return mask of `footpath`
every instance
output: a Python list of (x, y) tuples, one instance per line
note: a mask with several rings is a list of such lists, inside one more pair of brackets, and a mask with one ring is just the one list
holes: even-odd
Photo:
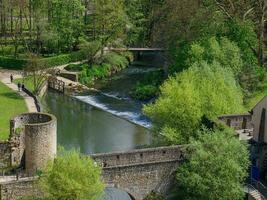
[(23, 91), (18, 91), (18, 88), (16, 84), (10, 82), (10, 75), (12, 74), (14, 78), (15, 79), (22, 78), (21, 73), (20, 75), (18, 71), (6, 70), (0, 69), (0, 81), (15, 92), (16, 92), (21, 96), (23, 97), (25, 101), (29, 112), (37, 112), (37, 109), (33, 98), (31, 97)]

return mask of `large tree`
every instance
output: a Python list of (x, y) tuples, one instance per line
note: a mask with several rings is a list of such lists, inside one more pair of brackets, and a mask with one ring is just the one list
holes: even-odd
[(243, 184), (247, 175), (247, 172), (249, 164), (249, 156), (246, 144), (238, 140), (234, 135), (233, 131), (229, 129), (222, 131), (211, 131), (205, 130), (200, 133), (201, 137), (197, 140), (192, 140), (191, 144), (188, 148), (189, 154), (186, 162), (177, 169), (177, 179), (180, 186), (184, 191), (184, 199), (197, 200), (226, 200), (224, 199), (240, 200), (244, 199)]
[(181, 144), (188, 143), (190, 137), (196, 137), (196, 131), (201, 125), (203, 119), (215, 120), (219, 115), (235, 113), (242, 111), (243, 96), (239, 84), (237, 83), (231, 70), (224, 68), (217, 62), (213, 62), (209, 64), (204, 61), (194, 63), (189, 69), (188, 69), (180, 73), (166, 81), (161, 88), (161, 96), (156, 100), (155, 104), (152, 104), (145, 107), (144, 111), (153, 121), (157, 131), (165, 136), (171, 143)]

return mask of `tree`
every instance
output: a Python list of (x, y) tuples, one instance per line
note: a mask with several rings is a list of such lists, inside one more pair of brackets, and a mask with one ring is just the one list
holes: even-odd
[(208, 63), (204, 61), (194, 64), (188, 69), (180, 73), (166, 81), (161, 88), (161, 96), (156, 100), (155, 104), (145, 106), (144, 111), (153, 121), (157, 132), (165, 136), (170, 143), (181, 144), (188, 143), (190, 137), (197, 137), (197, 132), (196, 131), (201, 125), (203, 118), (214, 120), (220, 115), (233, 113), (242, 111), (243, 97), (239, 84), (235, 80), (234, 76), (231, 70), (222, 67), (218, 62)]
[(92, 159), (86, 156), (82, 155), (78, 152), (74, 150), (70, 151), (60, 150), (58, 157), (55, 160), (53, 164), (49, 164), (46, 170), (41, 174), (40, 179), (40, 185), (44, 190), (50, 200), (53, 199), (57, 200), (61, 199), (76, 200), (88, 200), (86, 199), (94, 200), (98, 200), (103, 193), (104, 185), (101, 180), (101, 170)]
[(101, 48), (101, 44), (97, 41), (92, 41), (94, 42), (85, 42), (80, 46), (81, 50), (81, 51), (85, 56), (87, 60), (88, 66), (91, 67), (92, 67), (92, 65), (96, 62), (97, 58), (98, 55), (97, 55), (100, 51), (102, 47)]
[(115, 0), (117, 1), (109, 0), (94, 0), (94, 16), (95, 16), (94, 20), (95, 28), (97, 31), (97, 35), (96, 39), (100, 41), (102, 47), (104, 47), (110, 43), (114, 42), (114, 40), (121, 40), (123, 41), (125, 39), (126, 35), (125, 31), (127, 23), (127, 16), (125, 12), (124, 4), (123, 0)]
[(201, 132), (198, 140), (192, 140), (191, 144), (188, 148), (189, 154), (186, 162), (177, 168), (177, 179), (181, 187), (185, 191), (186, 197), (185, 199), (206, 200), (226, 200), (224, 199), (240, 200), (244, 199), (243, 184), (247, 175), (247, 172), (249, 164), (249, 158), (247, 145), (234, 136), (234, 132), (229, 129), (221, 131), (218, 130), (214, 131), (205, 130)]
[(33, 81), (33, 93), (37, 95), (42, 85), (47, 79), (48, 77), (47, 72), (48, 68), (46, 63), (45, 61), (40, 59), (40, 57), (35, 54), (31, 53), (29, 53), (28, 56), (28, 61), (26, 66), (24, 69), (24, 78), (29, 76), (32, 77)]

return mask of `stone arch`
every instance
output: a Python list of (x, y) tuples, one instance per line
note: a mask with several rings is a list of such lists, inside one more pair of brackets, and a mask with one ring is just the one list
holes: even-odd
[(120, 188), (114, 187), (106, 187), (105, 192), (104, 200), (111, 200), (115, 199), (122, 200), (136, 200), (133, 195), (126, 191)]

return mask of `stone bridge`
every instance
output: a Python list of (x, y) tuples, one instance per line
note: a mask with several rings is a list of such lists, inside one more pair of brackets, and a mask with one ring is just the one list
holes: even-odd
[(100, 164), (103, 168), (103, 179), (107, 186), (112, 187), (118, 188), (125, 191), (135, 200), (140, 200), (142, 199), (151, 192), (154, 191), (160, 192), (164, 194), (169, 188), (174, 177), (174, 173), (178, 166), (184, 159), (185, 148), (181, 146), (172, 146), (170, 147), (165, 147), (145, 149), (137, 150), (126, 152), (107, 153), (101, 154), (97, 154), (91, 155), (96, 162)]

